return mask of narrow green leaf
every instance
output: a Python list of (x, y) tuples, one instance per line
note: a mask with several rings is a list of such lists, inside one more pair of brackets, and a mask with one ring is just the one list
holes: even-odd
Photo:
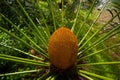
[(35, 48), (26, 42), (25, 41), (14, 34), (11, 33), (5, 29), (0, 26), (0, 29), (9, 35), (20, 41), (26, 45), (33, 49), (39, 53), (43, 56), (47, 58), (48, 58), (46, 55)]
[(71, 29), (71, 31), (75, 32), (74, 31), (74, 30), (76, 23), (77, 22), (80, 11), (81, 5), (81, 1), (79, 6), (78, 4), (77, 12), (76, 15), (75, 20)]
[(52, 75), (50, 74), (52, 73), (46, 73), (44, 74), (37, 79), (38, 80), (45, 80)]
[[(33, 31), (34, 32), (32, 32), (34, 36), (38, 37), (38, 38), (43, 45), (43, 41), (40, 40), (42, 40), (40, 36), (39, 37), (39, 33), (38, 35), (35, 30), (30, 26), (31, 25), (27, 23), (23, 17), (22, 20), (23, 18), (23, 23), (24, 21), (29, 28), (30, 29)], [(46, 33), (45, 31), (46, 35), (47, 39), (48, 37), (47, 42), (50, 37), (48, 33), (50, 32), (48, 32)], [(45, 48), (47, 48), (46, 44), (45, 46), (44, 44)], [(48, 28), (46, 31), (49, 30)], [(39, 30), (41, 31), (40, 28)], [(41, 27), (41, 29), (42, 29), (42, 28)]]
[(50, 31), (46, 22), (45, 17), (44, 17), (42, 12), (43, 12), (41, 9), (40, 13), (41, 11), (41, 16), (43, 19), (43, 21), (45, 25), (47, 30), (46, 30), (48, 38), (50, 38)]
[(102, 49), (95, 52), (82, 57), (77, 61), (81, 61), (79, 60), (84, 59), (88, 57), (92, 56), (98, 53), (100, 53), (107, 50), (120, 46), (120, 42), (119, 44), (116, 44), (107, 48)]
[(0, 54), (0, 59), (12, 61), (21, 63), (35, 65), (42, 66), (46, 67), (44, 66), (48, 67), (49, 65), (49, 63), (38, 61), (28, 59), (16, 57), (8, 55), (2, 54)]
[[(112, 21), (114, 21), (112, 20), (118, 16), (120, 12), (118, 13), (107, 22), (99, 29), (89, 38), (88, 38), (86, 42), (82, 44), (83, 45), (79, 47), (81, 48), (78, 50), (80, 50), (92, 39), (95, 35), (99, 34), (100, 31), (107, 25)], [(88, 49), (86, 47), (84, 51)]]
[(6, 17), (5, 16), (1, 14), (3, 18), (7, 20), (10, 24), (12, 24), (15, 29), (16, 29), (22, 34), (33, 44), (44, 53), (46, 52), (32, 40), (23, 32), (14, 24)]
[[(50, 30), (49, 30), (49, 26), (47, 25), (47, 22), (44, 15), (44, 11), (41, 9), (41, 4), (40, 4), (41, 2), (44, 3), (44, 2), (40, 1), (37, 3), (38, 9), (39, 10), (41, 18), (42, 16), (43, 22), (46, 28), (46, 33), (47, 33), (48, 38), (50, 38)], [(40, 25), (40, 21), (39, 20), (37, 20)], [(47, 2), (46, 3), (47, 3)], [(47, 4), (46, 4), (47, 5)]]
[(11, 73), (0, 74), (0, 76), (9, 76), (13, 75), (26, 74), (35, 72), (39, 72), (43, 70), (41, 69), (37, 70), (35, 70), (23, 71)]
[(64, 13), (63, 2), (65, 1), (61, 0), (62, 4), (62, 8), (61, 11), (62, 13), (61, 20), (62, 18), (61, 22), (62, 20), (62, 25), (64, 25)]
[[(105, 7), (107, 4), (107, 2), (104, 6), (104, 8), (103, 6), (101, 10), (94, 21), (91, 25), (89, 29), (82, 39), (81, 41), (80, 39), (80, 42), (78, 44), (79, 47), (83, 42), (88, 35), (91, 31), (92, 28), (96, 22), (103, 11)], [(79, 50), (82, 48), (80, 46)]]
[(99, 79), (108, 80), (115, 80), (104, 76), (103, 76), (93, 73), (87, 71), (81, 70), (79, 70), (79, 72), (85, 74), (95, 77)]
[[(119, 24), (118, 26), (117, 26), (107, 33), (103, 36), (101, 37), (93, 43), (87, 48), (85, 48), (82, 52), (82, 53), (89, 50), (94, 47), (96, 46), (105, 40), (114, 35), (118, 33), (119, 31), (118, 32), (115, 30), (119, 30), (120, 26)], [(115, 31), (116, 31), (116, 32), (115, 33)]]
[(56, 22), (55, 18), (54, 14), (55, 16), (53, 9), (52, 1), (51, 0), (47, 0), (48, 4), (49, 4), (51, 13), (52, 15), (54, 27), (54, 32), (56, 29)]
[(35, 24), (31, 18), (25, 10), (19, 1), (20, 0), (17, 0), (18, 3), (21, 8), (31, 23), (35, 29), (38, 34), (40, 35), (41, 39), (41, 40), (43, 43), (43, 44), (47, 46), (47, 42), (43, 35), (42, 34), (39, 30), (37, 26)]
[(80, 75), (84, 77), (89, 80), (95, 80), (90, 77), (84, 74), (79, 72), (79, 76)]
[(103, 62), (91, 63), (82, 64), (78, 65), (78, 67), (81, 66), (85, 66), (98, 65), (113, 65), (117, 64), (115, 65), (120, 64), (120, 61), (114, 61), (112, 62)]
[(36, 59), (44, 61), (43, 60), (43, 59), (33, 55), (29, 53), (23, 51), (14, 47), (6, 45), (0, 44), (0, 45), (5, 46), (5, 47), (10, 48), (19, 52), (23, 53)]
[(46, 79), (47, 80), (54, 80), (56, 79), (52, 76), (51, 76)]
[(82, 27), (84, 27), (85, 24), (88, 18), (94, 7), (96, 0), (94, 0), (92, 4), (88, 13), (84, 21), (79, 28), (76, 34), (77, 38), (80, 32)]

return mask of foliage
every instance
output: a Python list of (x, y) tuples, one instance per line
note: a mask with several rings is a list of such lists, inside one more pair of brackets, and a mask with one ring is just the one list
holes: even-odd
[[(26, 24), (24, 23), (23, 22), (21, 19), (23, 19), (20, 17), (24, 17), (24, 18), (27, 22), (27, 19), (21, 9), (18, 9), (21, 7), (19, 7), (17, 2), (15, 1), (17, 0), (2, 0), (0, 3), (0, 7), (1, 7), (0, 9), (0, 13), (4, 14), (7, 18), (11, 20), (13, 23), (18, 25), (19, 24), (23, 26)], [(36, 17), (40, 17), (36, 15), (40, 14), (39, 13), (37, 10), (37, 8), (34, 3), (36, 2), (34, 1), (35, 2), (32, 1), (22, 0), (20, 1), (23, 5), (23, 6), (28, 13), (30, 16), (31, 14), (31, 18), (35, 21), (36, 21)], [(1, 23), (0, 24), (3, 25), (4, 25), (4, 27), (8, 29), (8, 30), (12, 28), (12, 26), (7, 22), (3, 19)]]
[[(26, 6), (22, 5), (22, 1), (16, 0), (15, 4), (9, 5), (9, 6), (8, 12), (12, 12), (10, 13), (12, 14), (7, 14), (6, 9), (5, 11), (0, 13), (0, 31), (1, 29), (0, 38), (0, 58), (1, 60), (0, 65), (1, 63), (0, 68), (6, 67), (9, 62), (12, 63), (7, 66), (11, 66), (5, 70), (8, 70), (4, 72), (0, 72), (1, 79), (26, 79), (31, 80), (35, 79), (42, 80), (40, 79), (46, 80), (60, 78), (63, 80), (66, 78), (68, 79), (70, 75), (66, 77), (61, 76), (61, 74), (57, 74), (51, 73), (51, 68), (49, 69), (50, 66), (47, 48), (49, 39), (52, 33), (57, 29), (64, 26), (68, 27), (73, 32), (74, 32), (78, 40), (78, 48), (79, 46), (78, 53), (76, 63), (77, 71), (80, 79), (84, 79), (84, 78), (92, 80), (98, 80), (102, 79), (107, 80), (120, 79), (119, 74), (120, 76), (119, 70), (120, 72), (120, 66), (119, 55), (117, 60), (112, 56), (115, 55), (115, 51), (114, 50), (118, 50), (120, 47), (120, 41), (119, 36), (120, 30), (120, 26), (119, 24), (115, 26), (111, 29), (104, 33), (101, 33), (106, 26), (111, 22), (112, 22), (114, 18), (119, 15), (120, 12), (119, 12), (104, 24), (99, 25), (96, 22), (100, 15), (103, 9), (98, 14), (94, 13), (94, 7), (96, 0), (94, 0), (89, 10), (82, 10), (81, 7), (81, 2), (76, 7), (74, 1), (72, 1), (68, 4), (63, 4), (62, 2), (62, 7), (61, 9), (57, 1), (53, 1), (49, 0), (45, 1), (38, 0), (33, 7), (35, 7), (35, 10), (29, 6), (30, 9), (26, 10)], [(110, 39), (115, 36), (116, 43), (107, 43), (109, 39)], [(35, 54), (31, 54), (30, 50), (32, 49), (35, 51)], [(16, 6), (14, 10), (12, 5)], [(72, 72), (76, 71), (76, 70), (72, 69)], [(5, 2), (5, 5), (8, 5), (8, 3)], [(113, 55), (111, 55), (113, 51), (114, 51)], [(15, 78), (14, 75), (18, 75)], [(11, 11), (11, 7), (13, 10)], [(12, 16), (16, 16), (15, 18)], [(11, 28), (8, 27), (11, 26)], [(5, 7), (7, 6), (2, 6)]]

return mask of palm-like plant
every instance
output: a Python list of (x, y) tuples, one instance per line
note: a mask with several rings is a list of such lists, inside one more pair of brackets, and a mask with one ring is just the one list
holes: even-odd
[[(28, 30), (29, 31), (24, 31), (23, 27), (22, 30), (21, 28), (21, 24), (16, 25), (10, 20), (5, 16), (2, 13), (1, 16), (3, 18), (11, 24), (14, 30), (15, 31), (8, 31), (8, 30), (4, 28), (3, 29), (4, 25), (0, 26), (0, 30), (5, 33), (6, 33), (14, 39), (20, 41), (17, 43), (24, 43), (21, 45), (25, 45), (25, 47), (30, 48), (32, 49), (31, 55), (28, 50), (23, 49), (19, 49), (19, 47), (16, 47), (12, 44), (6, 44), (2, 39), (0, 45), (14, 50), (24, 54), (30, 57), (25, 58), (22, 58), (10, 55), (7, 55), (3, 53), (0, 53), (0, 59), (11, 61), (14, 61), (18, 63), (29, 64), (33, 66), (34, 64), (35, 68), (33, 70), (17, 72), (12, 73), (0, 74), (0, 76), (5, 76), (19, 74), (31, 73), (35, 72), (39, 72), (39, 76), (36, 78), (39, 80), (59, 80), (57, 79), (64, 80), (71, 80), (76, 77), (72, 77), (75, 73), (77, 76), (76, 80), (81, 79), (90, 79), (88, 80), (100, 79), (109, 80), (120, 79), (119, 75), (120, 75), (119, 71), (120, 69), (120, 62), (118, 58), (117, 62), (111, 55), (112, 51), (111, 49), (115, 48), (119, 49), (120, 44), (119, 40), (116, 44), (106, 45), (105, 41), (110, 38), (114, 36), (114, 37), (118, 37), (120, 35), (118, 35), (120, 31), (120, 25), (116, 25), (113, 29), (110, 30), (105, 33), (101, 33), (101, 32), (115, 17), (119, 15), (119, 12), (104, 24), (97, 24), (96, 22), (100, 15), (102, 11), (102, 9), (100, 13), (96, 14), (92, 13), (96, 0), (94, 0), (94, 1), (91, 7), (87, 12), (83, 10), (81, 10), (81, 3), (77, 6), (76, 7), (75, 11), (71, 11), (73, 12), (72, 15), (68, 15), (70, 14), (69, 7), (71, 3), (67, 6), (62, 2), (62, 9), (59, 8), (59, 6), (56, 1), (54, 1), (48, 0), (44, 2), (39, 0), (36, 4), (40, 13), (40, 18), (35, 18), (38, 23), (34, 22), (30, 16), (19, 1), (20, 0), (16, 0), (25, 15), (27, 17), (27, 21), (23, 16), (21, 16), (21, 20), (28, 26), (24, 26), (24, 28)], [(76, 36), (78, 40), (78, 52), (75, 65), (72, 65), (75, 67), (64, 69), (58, 68), (58, 67), (51, 63), (50, 63), (48, 53), (48, 44), (50, 37), (54, 31), (56, 31), (58, 28), (66, 26), (68, 26), (65, 28), (69, 28)], [(32, 55), (32, 54), (36, 54), (38, 56)], [(56, 46), (52, 48), (56, 49)], [(56, 53), (52, 53), (56, 55), (58, 55)], [(37, 66), (39, 66), (39, 69), (36, 67)], [(57, 48), (58, 52), (60, 51)], [(65, 54), (67, 53), (63, 53), (61, 54)], [(63, 61), (66, 60), (65, 58)], [(109, 52), (110, 49), (110, 53)]]

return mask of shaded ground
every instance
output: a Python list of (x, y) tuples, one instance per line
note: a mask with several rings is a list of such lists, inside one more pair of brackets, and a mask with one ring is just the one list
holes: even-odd
[[(112, 15), (109, 11), (105, 10), (101, 13), (101, 14), (98, 20), (100, 23), (104, 24), (109, 20), (111, 19)], [(119, 20), (117, 16), (113, 21), (114, 22), (118, 22), (119, 24)], [(113, 12), (113, 15), (117, 14), (113, 11), (112, 12)]]

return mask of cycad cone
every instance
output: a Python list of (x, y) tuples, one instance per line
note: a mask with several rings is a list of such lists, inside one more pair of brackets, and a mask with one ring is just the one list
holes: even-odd
[(73, 32), (71, 32), (71, 30), (67, 28), (63, 27), (61, 28), (60, 28), (54, 32), (50, 38), (48, 45), (48, 56), (49, 54), (51, 64), (52, 64), (58, 68), (61, 69), (67, 69), (74, 65), (76, 60), (78, 49), (77, 43), (78, 43), (77, 39)]

